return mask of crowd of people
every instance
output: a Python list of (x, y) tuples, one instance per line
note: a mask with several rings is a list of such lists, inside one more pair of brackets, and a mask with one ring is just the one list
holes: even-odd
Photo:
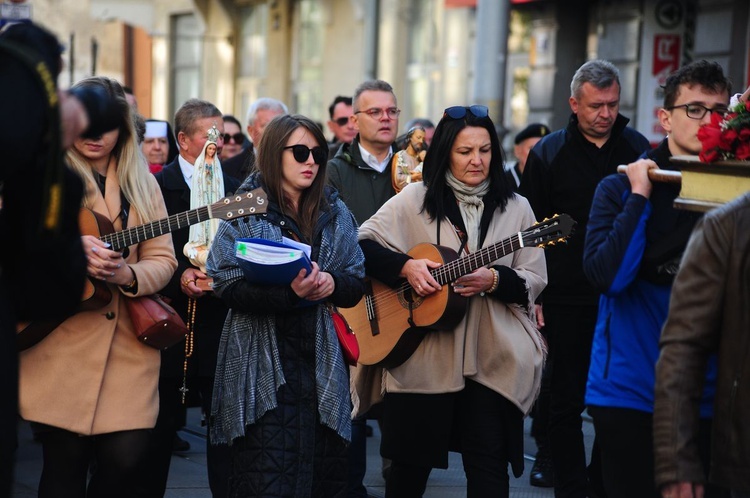
[[(727, 112), (732, 89), (719, 64), (702, 60), (687, 64), (668, 76), (658, 117), (667, 137), (655, 148), (619, 112), (621, 88), (618, 68), (604, 60), (587, 61), (571, 76), (569, 125), (556, 131), (534, 122), (514, 136), (516, 164), (506, 164), (495, 122), (482, 104), (447, 107), (436, 124), (420, 117), (399, 128), (400, 111), (394, 87), (382, 80), (363, 81), (350, 96), (337, 96), (329, 106), (328, 142), (322, 126), (272, 98), (260, 98), (248, 107), (245, 134), (239, 120), (202, 99), (187, 99), (171, 121), (141, 118), (120, 82), (102, 76), (82, 80), (55, 99), (42, 99), (44, 73), (59, 74), (59, 46), (53, 36), (26, 22), (0, 32), (0, 57), (13, 84), (27, 92), (11, 99), (2, 91), (3, 106), (27, 105), (28, 123), (1, 135), (12, 157), (1, 170), (0, 232), (6, 235), (26, 224), (21, 242), (28, 252), (0, 250), (0, 317), (4, 404), (0, 415), (2, 496), (10, 496), (16, 415), (29, 422), (44, 452), (39, 497), (159, 497), (165, 494), (172, 452), (179, 447), (186, 406), (200, 406), (207, 429), (207, 470), (213, 497), (368, 497), (364, 484), (366, 420), (377, 419), (382, 433), (380, 450), (388, 498), (423, 496), (432, 468), (447, 468), (449, 451), (461, 453), (469, 497), (510, 496), (510, 476), (524, 473), (523, 420), (533, 412), (538, 451), (531, 484), (554, 488), (555, 497), (750, 497), (745, 359), (748, 326), (747, 195), (707, 215), (672, 207), (680, 187), (651, 181), (649, 171), (679, 169), (670, 157), (700, 152), (699, 129), (715, 115)], [(336, 332), (337, 309), (355, 307), (366, 295), (378, 308), (377, 326), (413, 342), (398, 361), (348, 366)], [(261, 190), (266, 197), (262, 212), (227, 222), (209, 219), (114, 251), (100, 236), (210, 205), (225, 196)], [(53, 324), (35, 344), (17, 353), (14, 341), (18, 322), (37, 319), (16, 258), (30, 261), (44, 244), (58, 243), (66, 268), (39, 276), (64, 297), (40, 317)], [(439, 269), (454, 258), (466, 258), (559, 212), (573, 216), (578, 228), (566, 244), (548, 248), (520, 247), (472, 271), (447, 274)], [(311, 266), (285, 281), (259, 282), (244, 274), (236, 254), (237, 242), (249, 238), (305, 247)], [(159, 292), (167, 297), (188, 326), (187, 340), (160, 352), (137, 339), (127, 300)], [(36, 210), (19, 215), (21, 181), (41, 193)], [(588, 459), (581, 430), (584, 409), (592, 416), (597, 439)], [(107, 291), (106, 303), (83, 307), (77, 298), (88, 287)], [(79, 207), (103, 219), (95, 231), (76, 224)], [(392, 290), (376, 295), (368, 277)], [(16, 147), (37, 136), (44, 147)], [(441, 249), (439, 262), (425, 247)], [(420, 312), (434, 315), (425, 327)], [(734, 99), (748, 101), (750, 89)]]

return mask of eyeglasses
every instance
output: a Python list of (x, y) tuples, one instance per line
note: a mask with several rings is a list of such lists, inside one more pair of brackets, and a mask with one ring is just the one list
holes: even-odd
[(236, 144), (241, 144), (243, 143), (245, 138), (244, 134), (240, 133), (233, 134), (224, 133), (223, 138), (225, 143), (229, 143), (232, 139), (234, 140)]
[(375, 108), (368, 109), (363, 111), (356, 111), (355, 114), (362, 113), (366, 114), (373, 119), (378, 120), (382, 118), (385, 113), (388, 117), (388, 118), (393, 120), (397, 119), (401, 111), (400, 109), (393, 107), (385, 109)]
[(487, 106), (479, 105), (473, 105), (468, 107), (462, 106), (454, 106), (445, 109), (443, 117), (447, 116), (454, 120), (464, 118), (469, 113), (478, 118), (483, 118), (488, 116), (489, 111)]
[(333, 122), (337, 124), (339, 126), (345, 126), (349, 121), (349, 117), (339, 117), (341, 118), (334, 119)]
[(294, 145), (284, 147), (284, 150), (291, 149), (295, 160), (300, 163), (305, 163), (311, 154), (315, 163), (319, 165), (323, 165), (327, 159), (327, 150), (320, 146), (312, 148), (313, 149), (301, 144), (296, 144)]
[(699, 104), (691, 103), (693, 104), (688, 104), (676, 105), (665, 109), (672, 110), (678, 108), (684, 108), (686, 113), (687, 117), (698, 120), (703, 119), (706, 113), (710, 112), (714, 113), (725, 114), (728, 110), (728, 108), (724, 106), (719, 106), (712, 109)]

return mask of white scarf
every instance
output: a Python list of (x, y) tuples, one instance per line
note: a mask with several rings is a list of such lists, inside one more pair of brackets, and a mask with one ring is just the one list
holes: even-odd
[[(216, 145), (216, 141), (209, 139), (205, 144), (201, 154), (196, 160), (191, 181), (191, 197), (190, 206), (191, 210), (212, 204), (222, 198), (224, 194), (224, 185), (218, 150), (214, 153), (213, 164), (206, 164), (206, 149), (211, 144)], [(219, 219), (213, 219), (190, 226), (189, 242), (184, 246), (183, 253), (192, 261), (190, 262), (205, 272), (206, 259), (218, 227)]]
[(484, 208), (482, 197), (490, 190), (490, 183), (487, 178), (481, 183), (473, 188), (459, 181), (449, 169), (446, 173), (446, 183), (452, 190), (458, 202), (459, 208), (467, 233), (467, 242), (469, 253), (475, 252), (479, 246), (479, 237), (481, 220)]

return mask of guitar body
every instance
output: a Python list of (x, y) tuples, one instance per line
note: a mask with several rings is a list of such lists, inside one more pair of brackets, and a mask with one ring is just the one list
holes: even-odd
[[(344, 316), (357, 337), (360, 349), (359, 363), (366, 365), (381, 365), (387, 368), (396, 366), (402, 363), (415, 351), (425, 334), (432, 330), (451, 330), (462, 320), (465, 314), (468, 300), (457, 294), (450, 285), (443, 285), (441, 290), (429, 296), (419, 297), (408, 285), (395, 290), (374, 279), (369, 279), (364, 297), (355, 307), (346, 309), (340, 307), (339, 312)], [(415, 259), (428, 259), (443, 264), (457, 259), (457, 253), (450, 248), (424, 243), (414, 247), (407, 253)]]
[[(108, 304), (112, 298), (112, 293), (105, 282), (100, 281), (87, 276), (85, 281), (80, 310), (85, 311), (91, 311), (102, 307)], [(79, 225), (82, 235), (91, 235), (98, 238), (104, 235), (114, 232), (114, 228), (109, 219), (102, 215), (86, 208), (82, 208), (79, 213)]]

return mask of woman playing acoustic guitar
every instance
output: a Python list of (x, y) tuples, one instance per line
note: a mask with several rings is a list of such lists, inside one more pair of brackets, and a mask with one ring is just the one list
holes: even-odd
[[(432, 467), (447, 468), (449, 450), (462, 452), (468, 497), (509, 496), (508, 463), (517, 477), (523, 472), (523, 416), (529, 412), (539, 388), (544, 355), (542, 342), (533, 322), (533, 303), (546, 284), (546, 268), (542, 249), (523, 247), (465, 275), (443, 280), (452, 283), (441, 286), (434, 276), (440, 262), (407, 254), (414, 246), (425, 242), (448, 247), (463, 257), (517, 233), (534, 224), (534, 215), (527, 201), (514, 193), (504, 174), (499, 140), (486, 106), (449, 107), (437, 127), (424, 162), (423, 182), (409, 184), (360, 227), (359, 238), (365, 257), (367, 273), (389, 285), (405, 284), (414, 289), (400, 294), (402, 302), (387, 304), (381, 297), (377, 311), (381, 334), (398, 327), (408, 333), (409, 321), (388, 321), (389, 312), (412, 303), (413, 323), (419, 323), (419, 313), (435, 316), (426, 318), (436, 321), (441, 311), (432, 302), (455, 302), (458, 308), (450, 330), (429, 330), (409, 358), (399, 365), (389, 364), (381, 387), (385, 390), (381, 454), (393, 462), (386, 486), (386, 496), (422, 496)], [(377, 389), (358, 389), (362, 410), (372, 401), (365, 394), (381, 392)], [(358, 338), (371, 331), (354, 328)]]
[[(139, 342), (134, 334), (124, 301), (125, 296), (154, 294), (166, 284), (177, 266), (169, 234), (131, 246), (124, 254), (109, 250), (96, 233), (82, 236), (89, 278), (106, 286), (112, 297), (107, 305), (87, 311), (80, 311), (63, 322), (43, 340), (20, 354), (20, 408), (22, 417), (30, 421), (43, 447), (44, 461), (39, 490), (39, 497), (58, 496), (64, 490), (65, 496), (86, 497), (133, 497), (133, 489), (158, 411), (157, 387), (160, 359), (159, 351)], [(166, 217), (166, 211), (158, 185), (148, 169), (136, 143), (132, 114), (121, 86), (114, 80), (98, 77), (81, 81), (75, 87), (94, 88), (117, 101), (121, 119), (119, 128), (97, 137), (77, 139), (68, 153), (69, 164), (84, 180), (86, 187), (84, 206), (105, 218), (115, 230)], [(95, 459), (96, 466), (87, 484), (89, 465)], [(55, 256), (55, 247), (48, 247), (51, 258)]]

